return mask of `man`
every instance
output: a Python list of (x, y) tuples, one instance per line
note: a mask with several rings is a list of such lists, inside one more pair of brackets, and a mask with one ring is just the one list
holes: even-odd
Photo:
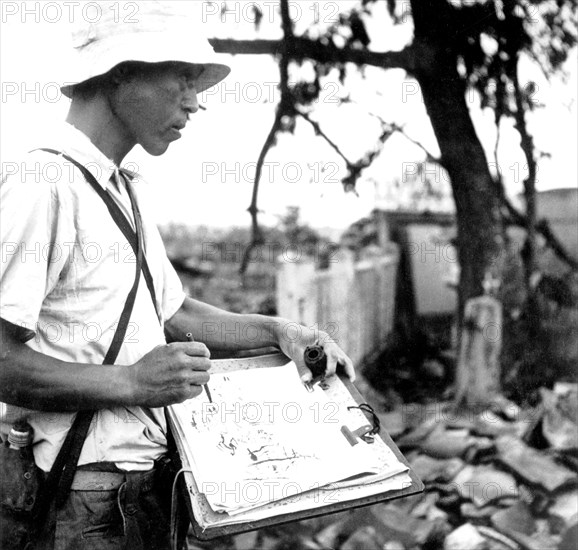
[[(138, 180), (119, 166), (137, 143), (152, 155), (162, 155), (198, 109), (197, 94), (223, 79), (230, 71), (218, 59), (189, 16), (168, 10), (162, 2), (137, 2), (139, 10), (131, 22), (118, 21), (117, 11), (103, 9), (99, 22), (81, 24), (74, 37), (80, 59), (78, 79), (61, 90), (72, 99), (67, 122), (45, 146), (85, 166), (139, 235), (151, 275), (153, 292), (141, 271), (128, 331), (114, 365), (103, 365), (135, 276), (135, 255), (106, 206), (79, 169), (63, 156), (40, 150), (30, 153), (21, 172), (2, 181), (0, 223), (3, 251), (0, 279), (0, 400), (7, 404), (2, 437), (15, 419), (25, 418), (34, 429), (34, 455), (37, 466), (48, 474), (77, 412), (97, 410), (83, 445), (71, 490), (63, 506), (51, 505), (34, 548), (169, 548), (169, 522), (163, 496), (150, 475), (167, 451), (167, 428), (163, 407), (198, 396), (209, 378), (210, 350), (235, 350), (274, 346), (299, 363), (305, 347), (319, 339), (328, 357), (329, 374), (341, 363), (350, 377), (355, 377), (350, 359), (328, 336), (275, 317), (232, 314), (186, 297), (168, 260), (157, 230), (139, 196)], [(258, 336), (249, 340), (231, 339), (231, 334)], [(48, 177), (47, 165), (59, 176)], [(138, 222), (138, 209), (142, 215), (142, 229)], [(138, 208), (130, 208), (135, 195)], [(165, 333), (173, 343), (166, 344)]]

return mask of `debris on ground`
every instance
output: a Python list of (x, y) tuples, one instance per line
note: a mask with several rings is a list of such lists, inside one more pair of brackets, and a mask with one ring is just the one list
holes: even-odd
[(374, 408), (383, 420), (382, 425), (388, 430), (388, 419), (394, 422), (393, 438), (425, 485), (424, 493), (371, 506), (261, 530), (208, 543), (191, 542), (190, 549), (233, 550), (299, 550), (426, 550), (437, 548), (448, 550), (575, 550), (578, 546), (578, 451), (576, 415), (578, 408), (578, 385), (565, 383), (540, 391), (542, 400), (537, 407), (524, 409), (502, 398), (483, 411), (454, 411), (451, 402), (396, 405), (395, 409), (380, 408), (379, 396), (373, 395)]

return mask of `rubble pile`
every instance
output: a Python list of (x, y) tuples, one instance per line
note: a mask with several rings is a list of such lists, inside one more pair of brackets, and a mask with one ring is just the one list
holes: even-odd
[(456, 412), (450, 403), (431, 403), (427, 405), (404, 405), (401, 409), (381, 414), (382, 422), (425, 485), (423, 493), (367, 507), (247, 533), (206, 543), (190, 540), (190, 550), (415, 550), (419, 549), (468, 550), (574, 550), (578, 547), (578, 384), (557, 383), (553, 390), (541, 389), (542, 402), (534, 409), (522, 410), (504, 399), (478, 412)]

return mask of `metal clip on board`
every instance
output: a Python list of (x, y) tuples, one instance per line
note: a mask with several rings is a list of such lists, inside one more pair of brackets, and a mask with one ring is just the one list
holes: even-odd
[(343, 434), (352, 446), (358, 443), (358, 437), (367, 443), (373, 443), (374, 441), (375, 435), (379, 433), (381, 427), (379, 418), (372, 407), (367, 403), (363, 403), (357, 406), (347, 406), (348, 410), (359, 409), (365, 413), (370, 414), (372, 418), (370, 423), (364, 425), (353, 431), (346, 426), (342, 426), (341, 430)]

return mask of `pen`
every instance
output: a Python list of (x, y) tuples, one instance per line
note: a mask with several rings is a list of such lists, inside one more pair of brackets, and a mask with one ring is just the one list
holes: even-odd
[[(204, 388), (210, 403), (213, 403), (210, 391), (207, 383), (204, 385), (203, 386)], [(193, 336), (191, 332), (186, 333), (186, 337), (190, 342), (194, 342), (195, 341)]]

